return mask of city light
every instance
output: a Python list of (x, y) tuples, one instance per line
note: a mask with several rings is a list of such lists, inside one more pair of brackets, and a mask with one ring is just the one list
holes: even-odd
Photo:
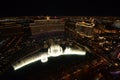
[(46, 18), (48, 22), (50, 19), (50, 17), (48, 16)]

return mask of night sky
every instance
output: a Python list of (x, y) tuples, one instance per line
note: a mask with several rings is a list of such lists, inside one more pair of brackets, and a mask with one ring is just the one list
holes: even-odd
[(119, 7), (118, 2), (112, 1), (105, 1), (105, 0), (103, 1), (99, 0), (101, 1), (95, 0), (97, 1), (91, 0), (92, 1), (84, 0), (43, 0), (35, 1), (37, 0), (29, 1), (27, 0), (26, 2), (25, 0), (23, 1), (19, 0), (19, 1), (12, 2), (11, 0), (7, 1), (5, 1), (1, 3), (0, 8), (1, 11), (0, 11), (1, 16), (5, 16), (3, 15), (10, 16), (17, 16), (22, 15), (20, 16), (25, 15), (27, 16), (32, 15), (58, 15), (62, 16), (63, 14), (63, 16), (72, 15), (81, 15), (86, 16), (93, 15), (97, 16), (95, 15), (105, 15), (103, 16), (112, 15), (119, 15)]

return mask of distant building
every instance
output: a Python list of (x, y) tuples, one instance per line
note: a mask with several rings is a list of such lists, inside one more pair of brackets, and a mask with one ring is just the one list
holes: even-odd
[(116, 20), (113, 24), (112, 26), (115, 28), (120, 29), (120, 20)]
[(23, 27), (19, 24), (10, 24), (12, 25), (8, 24), (10, 25), (6, 24), (1, 26), (0, 27), (0, 37), (6, 37), (16, 35), (23, 35), (24, 34), (23, 29)]
[(27, 36), (31, 35), (31, 31), (29, 25), (17, 24), (19, 23), (13, 22), (2, 22), (0, 25), (0, 37), (6, 37), (19, 35), (23, 35)]
[(94, 23), (90, 23), (82, 22), (76, 22), (76, 26), (75, 31), (76, 31), (81, 34), (82, 34), (87, 37), (92, 37), (93, 35), (93, 29), (95, 25)]
[(42, 19), (34, 20), (34, 23), (30, 23), (30, 27), (32, 34), (33, 35), (38, 34), (42, 32), (48, 32), (54, 30), (64, 30), (64, 21), (61, 20), (63, 19), (50, 19), (48, 16), (47, 19)]

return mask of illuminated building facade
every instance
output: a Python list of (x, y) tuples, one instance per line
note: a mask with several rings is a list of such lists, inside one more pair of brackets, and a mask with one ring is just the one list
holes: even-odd
[(71, 35), (75, 37), (76, 36), (77, 38), (78, 35), (83, 37), (92, 38), (94, 35), (94, 30), (93, 32), (95, 24), (91, 22), (84, 22), (82, 21), (78, 22), (80, 21), (77, 22), (68, 20), (67, 22), (66, 20), (65, 27), (65, 31), (67, 35)]
[(32, 35), (34, 35), (38, 34), (42, 32), (47, 32), (53, 30), (64, 30), (64, 21), (61, 20), (63, 19), (50, 19), (50, 17), (47, 17), (47, 19), (40, 19), (34, 20), (34, 23), (30, 23), (30, 30), (31, 28)]
[(93, 35), (93, 29), (95, 25), (94, 23), (90, 23), (82, 22), (76, 22), (76, 27), (75, 31), (78, 31), (76, 32), (82, 34), (87, 37), (92, 37)]

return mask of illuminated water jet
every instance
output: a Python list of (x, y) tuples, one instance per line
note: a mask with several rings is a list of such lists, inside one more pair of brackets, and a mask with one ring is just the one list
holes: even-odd
[(22, 60), (15, 63), (13, 65), (14, 70), (16, 70), (31, 63), (41, 60), (42, 64), (43, 63), (47, 62), (49, 57), (57, 57), (63, 55), (86, 55), (86, 51), (76, 50), (78, 49), (73, 49), (69, 47), (65, 47), (67, 48), (63, 51), (62, 47), (59, 45), (52, 45), (50, 46), (52, 47), (48, 48), (48, 52), (44, 53), (41, 54), (41, 53), (38, 54), (34, 56), (34, 55), (30, 57), (22, 59)]

